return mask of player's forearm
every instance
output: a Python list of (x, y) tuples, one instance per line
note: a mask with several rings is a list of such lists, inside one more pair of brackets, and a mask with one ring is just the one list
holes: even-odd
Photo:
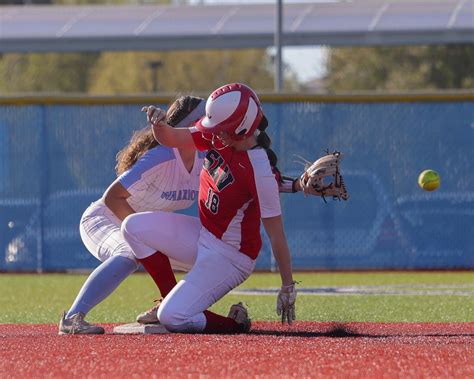
[(280, 184), (279, 182), (279, 192), (282, 193), (293, 193), (301, 191), (301, 187), (298, 179), (294, 179), (289, 177), (282, 176)]
[(291, 256), (285, 239), (284, 241), (280, 241), (272, 244), (273, 254), (278, 265), (282, 282), (282, 285), (287, 286), (292, 284), (293, 282)]
[(157, 141), (162, 145), (164, 146), (175, 147), (176, 142), (174, 136), (172, 127), (168, 125), (165, 123), (161, 123), (156, 125), (152, 125), (152, 129), (153, 135), (156, 141)]
[(135, 211), (129, 204), (126, 200), (125, 198), (109, 197), (105, 197), (104, 202), (109, 209), (122, 221), (129, 215), (135, 213)]
[(278, 265), (283, 285), (285, 286), (290, 285), (293, 281), (292, 272), (291, 257), (287, 241), (285, 234), (281, 215), (262, 219), (263, 224), (271, 243), (273, 254)]
[(135, 213), (135, 210), (128, 204), (127, 198), (130, 197), (130, 194), (126, 188), (120, 183), (119, 179), (116, 179), (107, 189), (104, 194), (103, 199), (106, 206), (121, 220), (125, 219), (129, 214)]
[(185, 128), (174, 128), (165, 123), (160, 123), (152, 126), (152, 130), (154, 138), (162, 145), (170, 147), (185, 148), (194, 148), (194, 143), (191, 136), (189, 129)]

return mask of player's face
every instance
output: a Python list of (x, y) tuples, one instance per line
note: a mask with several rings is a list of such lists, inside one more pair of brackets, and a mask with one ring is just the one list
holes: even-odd
[(235, 141), (231, 138), (229, 133), (225, 132), (220, 132), (216, 134), (216, 135), (220, 142), (225, 146), (232, 146)]

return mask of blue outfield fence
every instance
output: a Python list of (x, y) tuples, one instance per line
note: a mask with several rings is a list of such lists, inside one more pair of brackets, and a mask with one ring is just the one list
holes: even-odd
[[(474, 95), (446, 96), (439, 98), (426, 97), (396, 98), (318, 98), (264, 97), (264, 109), (270, 122), (269, 132), (279, 159), (279, 167), (284, 174), (296, 177), (303, 169), (300, 156), (311, 162), (328, 150), (340, 150), (344, 155), (342, 169), (351, 198), (347, 202), (323, 201), (319, 198), (295, 194), (282, 194), (281, 199), (287, 235), (295, 269), (474, 269)], [(115, 154), (129, 141), (132, 131), (147, 126), (139, 107), (153, 100), (106, 101), (90, 99), (64, 101), (4, 100), (0, 104), (0, 271), (56, 271), (95, 268), (99, 262), (85, 249), (80, 239), (78, 226), (81, 215), (91, 201), (98, 199), (114, 178)], [(429, 167), (441, 174), (441, 187), (435, 192), (425, 192), (416, 185), (419, 173)], [(274, 269), (269, 242), (265, 239), (257, 265), (259, 269)], [(165, 108), (169, 101), (161, 99)]]

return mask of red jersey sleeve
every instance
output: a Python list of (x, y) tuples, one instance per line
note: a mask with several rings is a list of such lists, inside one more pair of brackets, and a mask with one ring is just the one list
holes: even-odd
[(204, 138), (203, 134), (195, 127), (194, 127), (189, 128), (189, 129), (196, 147), (198, 150), (203, 151), (211, 149), (212, 147), (211, 141)]

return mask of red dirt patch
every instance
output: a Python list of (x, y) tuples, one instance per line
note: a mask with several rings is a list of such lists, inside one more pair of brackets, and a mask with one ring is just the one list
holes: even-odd
[[(202, 376), (217, 377), (331, 377), (335, 378), (360, 377), (366, 378), (433, 377), (467, 378), (474, 377), (473, 343), (474, 323), (347, 323), (343, 324), (304, 322), (298, 322), (290, 328), (277, 323), (255, 322), (251, 333), (247, 335), (194, 335), (176, 334), (152, 335), (57, 336), (57, 325), (0, 325), (0, 374), (1, 378), (16, 377), (111, 377), (197, 377)], [(113, 325), (106, 326), (107, 333), (112, 333)]]

